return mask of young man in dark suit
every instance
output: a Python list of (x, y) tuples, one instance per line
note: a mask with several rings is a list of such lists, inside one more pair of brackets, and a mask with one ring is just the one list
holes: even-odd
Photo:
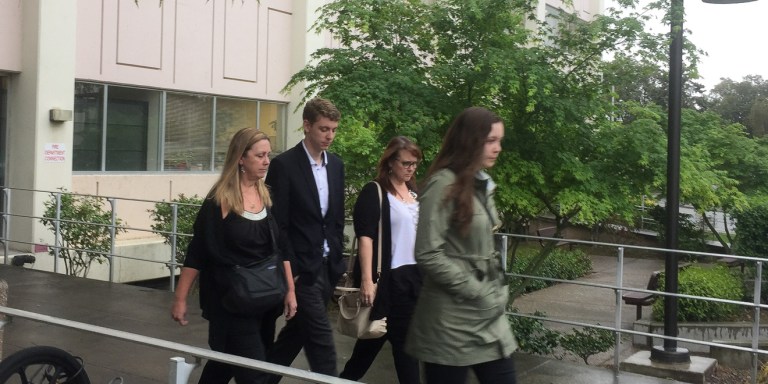
[[(335, 286), (345, 269), (342, 259), (342, 245), (344, 222), (344, 165), (340, 158), (327, 152), (335, 136), (340, 117), (339, 110), (329, 101), (318, 97), (307, 102), (303, 111), (303, 126), (305, 137), (299, 144), (274, 158), (271, 163), (265, 182), (272, 188), (273, 212), (280, 229), (280, 247), (290, 261), (293, 274), (296, 280), (295, 289), (298, 307), (296, 315), (286, 323), (268, 353), (266, 360), (289, 367), (303, 346), (311, 371), (337, 377), (336, 356), (332, 327), (327, 314), (327, 306)], [(280, 376), (271, 376), (269, 383), (278, 383)]]

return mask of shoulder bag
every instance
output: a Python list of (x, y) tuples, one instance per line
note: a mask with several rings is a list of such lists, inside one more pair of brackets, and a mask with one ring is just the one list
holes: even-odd
[[(361, 339), (370, 339), (382, 337), (386, 334), (386, 318), (375, 320), (370, 320), (371, 306), (363, 306), (360, 297), (360, 289), (346, 286), (337, 286), (336, 290), (342, 293), (338, 300), (339, 310), (339, 314), (337, 324), (338, 331), (343, 335)], [(378, 227), (378, 258), (377, 273), (381, 275), (381, 265), (383, 257), (382, 252), (382, 220), (383, 216), (382, 207), (382, 198), (381, 189), (378, 183), (375, 182), (379, 196), (380, 216)], [(348, 271), (352, 271), (352, 266), (357, 253), (353, 242), (353, 252), (350, 256), (348, 263)]]
[[(241, 315), (258, 315), (276, 307), (283, 302), (286, 293), (287, 287), (274, 231), (270, 221), (268, 225), (275, 252), (265, 259), (245, 265), (218, 266), (215, 277), (220, 286), (226, 290), (221, 299), (223, 307), (230, 313)], [(269, 212), (268, 220), (274, 220)]]

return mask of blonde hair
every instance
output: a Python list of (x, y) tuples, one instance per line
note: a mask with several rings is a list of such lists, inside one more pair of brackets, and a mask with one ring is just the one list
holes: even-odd
[[(218, 180), (212, 187), (207, 198), (213, 198), (215, 202), (224, 207), (230, 212), (234, 212), (238, 214), (242, 214), (244, 210), (243, 198), (240, 187), (241, 175), (239, 161), (253, 145), (260, 141), (265, 140), (269, 141), (269, 137), (264, 133), (255, 128), (243, 128), (234, 134), (229, 144), (224, 163), (222, 172)], [(265, 207), (271, 207), (272, 204), (270, 194), (263, 177), (256, 182), (256, 189)]]

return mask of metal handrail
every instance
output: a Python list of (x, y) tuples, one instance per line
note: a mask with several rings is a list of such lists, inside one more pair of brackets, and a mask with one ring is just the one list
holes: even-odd
[[(551, 282), (593, 287), (613, 290), (616, 297), (614, 327), (609, 327), (560, 319), (538, 317), (530, 315), (517, 313), (507, 313), (511, 316), (530, 317), (543, 321), (566, 324), (575, 326), (599, 328), (610, 330), (616, 333), (616, 350), (618, 351), (620, 335), (624, 334), (676, 340), (696, 344), (715, 346), (730, 349), (750, 352), (755, 356), (768, 354), (767, 350), (759, 349), (757, 342), (759, 323), (759, 316), (755, 316), (753, 324), (753, 347), (749, 348), (690, 339), (684, 338), (674, 338), (653, 333), (621, 329), (623, 303), (621, 297), (622, 291), (632, 291), (652, 293), (662, 296), (674, 296), (685, 298), (711, 301), (753, 307), (758, 315), (760, 310), (767, 310), (768, 306), (759, 302), (761, 275), (755, 280), (755, 302), (751, 303), (739, 301), (711, 298), (699, 296), (650, 291), (643, 289), (624, 287), (622, 278), (624, 265), (623, 258), (624, 249), (669, 253), (685, 254), (694, 257), (703, 257), (736, 259), (745, 262), (753, 262), (760, 267), (765, 260), (763, 258), (707, 252), (680, 250), (671, 250), (663, 248), (562, 238), (546, 237), (518, 234), (498, 233), (502, 240), (503, 257), (505, 267), (509, 238), (515, 238), (521, 240), (538, 240), (613, 248), (617, 250), (617, 261), (618, 265), (615, 285), (583, 282), (517, 274), (506, 272), (508, 276), (529, 279), (536, 279)], [(7, 191), (12, 190), (51, 193), (62, 193), (58, 191), (44, 191), (14, 188), (0, 187), (5, 195), (5, 206), (1, 212), (4, 228), (2, 240), (6, 248), (6, 256), (8, 243), (14, 241), (7, 238), (7, 229), (9, 225), (9, 218), (23, 215), (14, 215), (7, 211), (10, 198)], [(174, 271), (172, 267), (177, 265), (175, 261), (175, 252), (171, 252), (168, 262), (160, 262), (152, 260), (146, 260), (114, 254), (114, 245), (109, 253), (110, 260), (119, 257), (156, 263), (163, 263), (171, 267), (171, 290), (173, 290)], [(198, 352), (206, 352), (195, 356), (204, 357), (212, 356), (217, 361), (233, 362), (231, 360), (219, 360), (224, 356), (238, 358), (235, 356), (223, 354), (217, 357), (215, 352), (194, 347), (185, 346)], [(175, 206), (191, 204), (137, 199), (126, 199), (114, 197), (96, 196), (100, 198), (126, 200), (155, 203), (165, 203)], [(67, 321), (47, 316), (46, 322), (67, 326)], [(251, 368), (263, 368), (268, 371), (275, 368), (266, 365), (262, 367), (261, 364), (269, 364), (253, 360), (257, 365), (247, 367)], [(172, 250), (174, 249), (176, 236), (189, 236), (189, 234), (178, 234), (174, 232)], [(126, 227), (119, 228), (152, 232), (158, 231), (136, 228), (130, 228)], [(25, 316), (32, 312), (15, 312), (15, 316)], [(5, 310), (18, 311), (8, 307), (0, 307), (0, 313)], [(136, 335), (130, 334), (125, 340), (135, 340)], [(113, 221), (111, 233), (114, 241), (115, 226)], [(613, 365), (617, 373), (619, 365), (618, 361)], [(180, 347), (184, 344), (174, 343), (174, 347)], [(40, 219), (37, 217), (22, 216), (27, 218)], [(103, 328), (98, 333), (104, 332), (109, 329)], [(91, 196), (93, 195), (72, 194), (80, 196)], [(114, 213), (116, 204), (111, 204)], [(148, 338), (148, 340), (163, 340)], [(278, 366), (281, 370), (286, 367)], [(753, 365), (753, 379), (755, 370)], [(54, 322), (54, 319), (63, 323)], [(615, 352), (616, 359), (619, 353)], [(86, 324), (82, 326), (93, 327)], [(157, 346), (163, 348), (162, 344)]]
[(18, 317), (40, 322), (93, 333), (139, 344), (191, 355), (199, 359), (202, 358), (284, 376), (303, 380), (308, 382), (326, 384), (351, 384), (356, 382), (313, 372), (229, 354), (161, 339), (70, 320), (4, 306), (0, 306), (0, 313), (13, 317)]

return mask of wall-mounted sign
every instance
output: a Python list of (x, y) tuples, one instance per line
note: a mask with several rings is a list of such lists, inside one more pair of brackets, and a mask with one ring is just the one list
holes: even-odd
[(65, 161), (66, 157), (66, 146), (62, 143), (46, 143), (44, 149), (44, 162), (53, 162), (60, 163)]

